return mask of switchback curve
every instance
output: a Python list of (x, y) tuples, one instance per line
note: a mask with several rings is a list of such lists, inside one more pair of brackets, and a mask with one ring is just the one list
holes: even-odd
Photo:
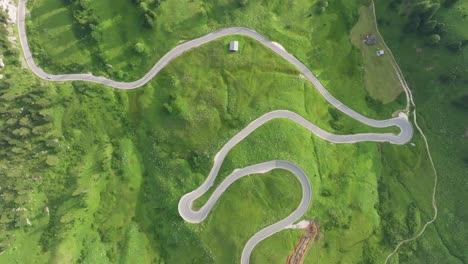
[(294, 212), (284, 219), (256, 233), (247, 243), (242, 253), (241, 264), (249, 264), (249, 257), (254, 247), (262, 240), (283, 229), (297, 220), (306, 212), (309, 206), (312, 193), (310, 184), (304, 172), (292, 162), (276, 160), (262, 163), (236, 170), (221, 183), (205, 205), (198, 211), (191, 210), (193, 201), (204, 194), (213, 184), (222, 163), (229, 150), (244, 138), (260, 126), (269, 121), (276, 118), (285, 118), (293, 121), (301, 125), (319, 137), (334, 143), (352, 143), (368, 141), (379, 142), (389, 142), (393, 144), (405, 144), (410, 140), (413, 134), (413, 129), (405, 114), (401, 112), (399, 117), (383, 120), (377, 120), (366, 117), (360, 114), (343, 104), (329, 93), (317, 78), (305, 65), (292, 55), (254, 30), (242, 27), (225, 28), (179, 45), (168, 52), (155, 64), (151, 70), (138, 80), (131, 82), (121, 82), (90, 74), (64, 74), (58, 75), (48, 74), (35, 63), (27, 41), (25, 21), (26, 13), (26, 0), (19, 0), (18, 15), (18, 30), (21, 46), (28, 66), (37, 77), (50, 81), (84, 81), (102, 84), (118, 89), (133, 89), (143, 86), (153, 78), (171, 61), (187, 51), (219, 38), (230, 35), (243, 35), (253, 38), (298, 68), (330, 104), (347, 115), (367, 125), (377, 128), (396, 126), (400, 128), (400, 133), (396, 135), (389, 133), (368, 133), (348, 135), (337, 135), (324, 131), (297, 114), (289, 111), (281, 110), (269, 112), (255, 120), (225, 144), (215, 157), (213, 166), (205, 182), (195, 190), (183, 196), (179, 202), (179, 213), (187, 222), (198, 223), (204, 220), (224, 190), (236, 180), (244, 176), (255, 173), (263, 173), (275, 169), (283, 169), (294, 173), (302, 185), (303, 195), (300, 205)]

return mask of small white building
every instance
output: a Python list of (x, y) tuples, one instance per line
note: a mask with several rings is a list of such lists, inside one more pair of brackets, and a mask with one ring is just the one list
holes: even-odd
[(239, 49), (239, 42), (237, 41), (231, 41), (229, 45), (229, 51), (233, 52), (237, 52)]
[(377, 52), (377, 56), (381, 56), (385, 54), (384, 50), (378, 50)]

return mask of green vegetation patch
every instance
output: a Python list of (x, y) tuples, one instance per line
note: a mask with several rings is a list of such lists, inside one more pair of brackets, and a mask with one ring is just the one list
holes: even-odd
[[(418, 121), (427, 136), (431, 151), (439, 176), (436, 197), (439, 212), (438, 219), (422, 238), (408, 247), (418, 247), (415, 255), (405, 258), (403, 262), (412, 263), (463, 263), (468, 261), (468, 256), (465, 250), (468, 236), (466, 225), (468, 218), (464, 203), (468, 198), (463, 184), (466, 180), (468, 144), (466, 136), (468, 115), (466, 106), (467, 90), (466, 90), (468, 63), (466, 56), (468, 49), (464, 47), (454, 50), (447, 46), (454, 41), (463, 41), (468, 35), (466, 19), (467, 13), (465, 1), (444, 1), (430, 19), (445, 24), (447, 30), (442, 35), (440, 43), (436, 46), (429, 44), (423, 31), (407, 32), (406, 28), (412, 17), (399, 16), (391, 10), (408, 10), (405, 4), (397, 1), (385, 1), (377, 6), (377, 11), (383, 35), (394, 52), (413, 92), (418, 112)], [(429, 7), (439, 4), (434, 2), (426, 1)], [(432, 181), (433, 174), (428, 172), (426, 177)], [(454, 2), (454, 5), (447, 5), (448, 2)]]
[[(351, 40), (353, 44), (361, 50), (363, 61), (362, 67), (364, 72), (364, 79), (366, 84), (366, 88), (371, 96), (385, 104), (394, 101), (403, 91), (403, 90), (395, 70), (389, 51), (385, 48), (381, 38), (378, 34), (374, 20), (374, 16), (371, 8), (363, 6), (359, 8), (359, 20), (351, 32)], [(379, 56), (376, 53), (382, 49), (386, 54)], [(376, 42), (374, 44), (374, 38)]]
[(78, 38), (74, 34), (72, 15), (72, 11), (65, 6), (63, 0), (39, 1), (30, 1), (35, 5), (40, 3), (40, 7), (31, 9), (31, 17), (38, 18), (33, 21), (28, 21), (27, 24), (29, 44), (32, 50), (34, 58), (39, 61), (43, 65), (67, 65), (66, 70), (82, 71), (86, 65), (92, 64), (91, 54), (85, 44)]
[[(235, 0), (215, 1), (188, 1), (184, 0), (166, 1), (145, 1), (138, 3), (127, 1), (90, 1), (85, 5), (93, 22), (86, 20), (80, 22), (93, 24), (91, 33), (84, 36), (74, 28), (74, 36), (66, 36), (76, 44), (67, 54), (71, 62), (61, 60), (61, 54), (52, 52), (54, 45), (63, 45), (42, 33), (48, 28), (40, 24), (48, 15), (44, 10), (55, 12), (53, 7), (48, 8), (46, 0), (36, 0), (28, 6), (33, 11), (28, 25), (29, 39), (40, 66), (49, 71), (58, 73), (81, 72), (91, 72), (115, 79), (128, 81), (140, 78), (166, 53), (180, 43), (196, 38), (223, 27), (240, 26), (251, 28), (281, 44), (310, 68), (333, 94), (347, 105), (368, 116), (386, 118), (397, 110), (404, 108), (402, 100), (398, 100), (384, 108), (383, 103), (388, 103), (396, 97), (397, 91), (388, 96), (370, 92), (370, 97), (362, 81), (364, 77), (372, 81), (366, 81), (366, 86), (379, 87), (383, 82), (374, 83), (379, 78), (374, 76), (362, 76), (360, 51), (349, 40), (348, 33), (357, 21), (359, 15), (355, 8), (366, 1), (351, 3), (342, 0), (328, 3), (325, 12), (317, 12), (317, 8), (323, 4), (303, 0), (284, 3), (284, 1), (239, 1)], [(53, 21), (55, 27), (76, 24), (76, 13), (70, 12), (67, 18), (56, 17)], [(73, 5), (63, 0), (62, 6), (55, 9), (72, 9)], [(148, 28), (146, 21), (148, 16), (152, 16), (153, 25)], [(385, 83), (385, 87), (392, 87), (392, 92), (400, 86)], [(383, 69), (388, 69), (390, 64), (384, 63)], [(83, 62), (83, 57), (87, 57), (87, 62)], [(381, 89), (382, 93), (386, 93), (387, 89)], [(49, 62), (41, 58), (50, 58)]]
[[(280, 171), (246, 177), (229, 188), (205, 222), (198, 225), (186, 224), (178, 214), (177, 205), (181, 196), (199, 186), (206, 178), (214, 156), (225, 142), (254, 119), (271, 110), (286, 109), (294, 111), (326, 130), (335, 133), (382, 132), (362, 125), (336, 111), (320, 95), (293, 67), (254, 41), (240, 36), (233, 36), (215, 41), (186, 53), (174, 61), (146, 86), (132, 91), (116, 91), (103, 86), (79, 82), (51, 83), (38, 80), (25, 70), (19, 75), (18, 51), (1, 39), (11, 51), (5, 61), (10, 65), (0, 85), (1, 112), (8, 118), (1, 125), (1, 203), (0, 262), (83, 263), (147, 262), (158, 263), (236, 263), (247, 240), (260, 229), (283, 218), (296, 207), (300, 197), (299, 185), (290, 174)], [(304, 217), (316, 219), (321, 225), (321, 235), (306, 258), (306, 263), (366, 263), (381, 262), (399, 240), (413, 234), (430, 216), (430, 182), (418, 183), (427, 177), (427, 158), (420, 137), (415, 138), (416, 147), (369, 143), (339, 145), (322, 141), (302, 127), (286, 120), (275, 120), (260, 128), (238, 145), (226, 158), (216, 184), (236, 168), (272, 159), (290, 160), (303, 168), (311, 180), (314, 192), (313, 203)], [(110, 52), (81, 64), (84, 69), (123, 79), (134, 79), (183, 38), (189, 39), (225, 25), (244, 25), (254, 28), (281, 43), (314, 70), (333, 94), (363, 114), (388, 118), (398, 104), (386, 105), (367, 99), (360, 68), (362, 62), (359, 50), (350, 43), (348, 33), (357, 21), (359, 3), (348, 1), (331, 2), (317, 15), (317, 3), (272, 1), (267, 3), (252, 1), (225, 1), (184, 2), (178, 1), (145, 1), (155, 14), (153, 29), (148, 29), (143, 18), (151, 13), (129, 1), (116, 4), (116, 9), (142, 20), (120, 19), (117, 27), (109, 20), (113, 12), (108, 1), (83, 2), (84, 6), (67, 6), (67, 10), (87, 10), (95, 14), (102, 34), (97, 46), (89, 46), (91, 34), (85, 34), (85, 49)], [(289, 230), (278, 234), (261, 243), (252, 255), (252, 262), (263, 263), (265, 259), (283, 263), (299, 235), (299, 230)], [(117, 28), (130, 29), (132, 23), (145, 33), (130, 43)], [(32, 3), (32, 21), (38, 18), (45, 1), (37, 0)], [(240, 40), (240, 53), (228, 53), (226, 44), (233, 39)], [(67, 70), (58, 65), (39, 59), (46, 69)], [(104, 32), (118, 32), (122, 38), (107, 41)], [(77, 23), (72, 13), (67, 21), (58, 19), (64, 23)], [(404, 251), (408, 256), (416, 252), (411, 248)], [(33, 40), (42, 36), (31, 31)], [(116, 50), (126, 46), (125, 54)], [(70, 58), (79, 56), (71, 50)], [(81, 36), (73, 29), (74, 38)]]

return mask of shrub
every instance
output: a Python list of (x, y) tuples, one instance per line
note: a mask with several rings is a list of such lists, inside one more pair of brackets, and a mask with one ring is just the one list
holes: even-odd
[(468, 110), (468, 95), (464, 95), (466, 96), (462, 96), (462, 97), (452, 101), (453, 106), (454, 106), (460, 109), (461, 110)]
[(413, 16), (415, 17), (411, 17), (408, 23), (406, 24), (405, 29), (406, 32), (411, 32), (415, 31), (420, 27), (421, 23), (421, 18), (418, 16)]
[(409, 230), (409, 234), (412, 235), (416, 234), (420, 229), (421, 225), (421, 218), (419, 209), (416, 207), (415, 203), (411, 203), (408, 209), (406, 217), (406, 224)]
[(430, 20), (428, 21), (427, 21), (421, 26), (420, 30), (425, 33), (434, 33), (436, 27), (438, 23), (434, 20)]
[(454, 52), (458, 52), (461, 51), (462, 47), (462, 42), (460, 41), (454, 41), (456, 42), (449, 43), (447, 46), (448, 49)]
[(370, 108), (376, 111), (380, 111), (382, 109), (383, 105), (383, 103), (381, 101), (374, 98), (369, 95), (366, 95), (365, 98), (367, 104), (369, 108)]
[(457, 80), (458, 78), (458, 77), (455, 73), (451, 72), (446, 72), (448, 73), (444, 73), (439, 76), (439, 79), (442, 83), (447, 84), (451, 83)]
[(412, 14), (410, 15), (415, 16), (420, 15), (425, 13), (429, 11), (431, 7), (431, 1), (423, 1), (418, 3), (413, 6)]
[(447, 27), (445, 23), (437, 23), (437, 24), (434, 30), (435, 33), (440, 35), (441, 36), (445, 36), (447, 33), (448, 32)]
[(146, 48), (144, 44), (140, 42), (137, 42), (134, 46), (134, 51), (139, 54), (145, 54), (146, 50)]
[(150, 29), (154, 27), (154, 20), (150, 15), (146, 14), (144, 16), (144, 24), (146, 28), (150, 28)]
[(441, 39), (440, 35), (436, 34), (432, 34), (429, 38), (429, 44), (434, 46), (438, 45)]
[(447, 0), (443, 3), (444, 7), (448, 7), (447, 8), (452, 6), (460, 0)]
[(436, 4), (431, 4), (431, 5), (422, 15), (421, 13), (421, 18), (426, 21), (431, 19), (437, 12), (440, 8), (440, 4), (438, 3), (434, 3)]
[(329, 5), (329, 2), (325, 0), (321, 0), (317, 2), (316, 7), (317, 7), (316, 12), (319, 14), (321, 14), (325, 12)]
[(158, 0), (132, 0), (132, 1), (136, 6), (140, 12), (143, 19), (143, 23), (144, 27), (150, 29), (154, 27), (156, 17), (156, 13), (152, 11), (152, 10), (156, 8), (160, 5), (160, 1)]
[(338, 110), (335, 108), (329, 107), (328, 110), (329, 114), (332, 116), (333, 120), (337, 121), (339, 120), (340, 114), (339, 110)]
[(242, 7), (246, 6), (248, 2), (248, 0), (239, 0), (239, 5)]

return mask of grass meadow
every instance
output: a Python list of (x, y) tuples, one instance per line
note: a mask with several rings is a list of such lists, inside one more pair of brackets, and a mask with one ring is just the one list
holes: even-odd
[[(37, 80), (25, 69), (20, 81), (12, 73), (20, 69), (20, 64), (10, 67), (5, 86), (1, 81), (1, 100), (27, 96), (33, 89), (43, 89), (48, 92), (27, 101), (26, 107), (35, 107), (44, 97), (55, 102), (39, 114), (50, 121), (42, 134), (52, 136), (53, 140), (40, 139), (27, 151), (39, 153), (35, 157), (12, 155), (13, 161), (1, 160), (0, 168), (24, 167), (27, 172), (16, 184), (27, 182), (40, 176), (41, 180), (25, 189), (27, 197), (10, 195), (4, 197), (20, 197), (2, 210), (27, 207), (27, 212), (15, 214), (11, 223), (2, 218), (0, 248), (5, 251), (0, 257), (0, 263), (238, 263), (243, 246), (256, 231), (290, 214), (300, 200), (300, 186), (289, 173), (278, 171), (246, 177), (233, 184), (221, 198), (205, 222), (198, 225), (185, 223), (176, 210), (181, 196), (199, 186), (208, 174), (214, 156), (224, 143), (252, 120), (271, 110), (284, 109), (295, 111), (327, 131), (338, 133), (378, 132), (389, 131), (369, 128), (338, 112), (290, 65), (253, 40), (239, 36), (229, 36), (182, 54), (144, 87), (129, 91), (119, 91), (98, 85), (82, 83), (50, 83)], [(396, 110), (404, 107), (395, 90), (390, 94), (369, 89), (367, 75), (360, 67), (367, 64), (367, 53), (353, 44), (352, 39), (360, 32), (358, 22), (368, 18), (359, 8), (369, 2), (333, 1), (324, 14), (317, 15), (315, 2), (304, 1), (250, 1), (243, 8), (233, 1), (164, 1), (157, 9), (157, 22), (154, 30), (142, 30), (138, 12), (129, 1), (92, 1), (91, 5), (102, 21), (99, 26), (102, 38), (98, 45), (111, 69), (96, 67), (90, 48), (71, 34), (70, 19), (60, 1), (34, 0), (29, 5), (31, 15), (28, 28), (36, 58), (45, 69), (57, 72), (67, 69), (67, 64), (80, 65), (81, 70), (116, 77), (118, 71), (124, 72), (123, 79), (135, 79), (142, 75), (166, 52), (180, 41), (194, 38), (221, 27), (237, 25), (251, 27), (280, 43), (313, 70), (336, 97), (362, 114), (386, 119)], [(398, 241), (414, 234), (431, 215), (430, 198), (433, 183), (421, 138), (415, 134), (415, 146), (368, 143), (338, 145), (325, 142), (298, 125), (284, 120), (274, 120), (259, 128), (231, 151), (224, 162), (216, 184), (234, 169), (272, 159), (290, 160), (304, 169), (313, 185), (313, 202), (304, 218), (313, 218), (321, 223), (321, 236), (308, 253), (304, 263), (381, 263)], [(300, 234), (300, 230), (287, 230), (279, 233), (261, 243), (253, 252), (252, 263), (283, 263)], [(399, 259), (403, 262), (418, 255), (417, 247), (404, 249)], [(131, 50), (135, 42), (144, 42), (148, 52), (144, 57)], [(227, 52), (228, 41), (240, 40), (240, 52)], [(61, 51), (55, 45), (67, 47), (67, 60), (62, 60)], [(24, 224), (27, 216), (33, 226)], [(49, 215), (44, 213), (45, 206), (51, 210)], [(15, 125), (25, 121), (7, 121)], [(376, 100), (365, 100), (369, 95)]]
[[(466, 107), (458, 106), (454, 102), (467, 95), (466, 74), (461, 73), (468, 68), (467, 51), (466, 47), (457, 54), (449, 50), (444, 45), (456, 40), (464, 39), (468, 36), (466, 16), (467, 3), (461, 0), (451, 8), (442, 7), (436, 16), (437, 20), (448, 25), (449, 31), (438, 46), (434, 47), (426, 44), (425, 40), (414, 34), (405, 34), (400, 30), (404, 26), (396, 12), (388, 12), (388, 1), (377, 5), (377, 12), (380, 19), (382, 32), (390, 47), (394, 52), (412, 90), (418, 111), (418, 121), (427, 136), (435, 164), (439, 174), (439, 182), (436, 196), (439, 209), (439, 216), (433, 227), (429, 228), (427, 232), (421, 239), (414, 243), (410, 247), (418, 246), (420, 250), (406, 263), (465, 263), (468, 259), (466, 248), (468, 233), (466, 226), (468, 217), (464, 202), (467, 198), (465, 187), (468, 168), (467, 160), (468, 146), (466, 135), (468, 117)], [(440, 76), (444, 74), (460, 74), (459, 78), (449, 83), (442, 82)], [(433, 174), (428, 171), (427, 176), (431, 180)]]
[[(85, 45), (69, 31), (67, 36), (57, 36), (58, 40), (50, 42), (52, 34), (70, 26), (70, 20), (57, 15), (53, 17), (54, 10), (64, 10), (59, 13), (65, 15), (66, 9), (60, 7), (60, 0), (35, 0), (27, 6), (32, 11), (28, 30), (33, 51), (40, 65), (51, 72), (67, 72), (71, 71), (88, 72), (111, 77), (115, 79), (134, 80), (142, 76), (168, 51), (183, 41), (192, 39), (224, 27), (241, 26), (252, 28), (271, 39), (280, 43), (313, 71), (332, 93), (346, 104), (369, 116), (384, 118), (396, 111), (403, 108), (401, 100), (391, 103), (399, 94), (397, 85), (393, 85), (391, 95), (379, 96), (378, 87), (382, 86), (380, 93), (385, 94), (389, 86), (396, 81), (391, 76), (379, 81), (375, 75), (380, 73), (374, 71), (368, 74), (366, 84), (362, 84), (363, 74), (360, 51), (349, 40), (349, 30), (357, 21), (359, 14), (355, 9), (358, 4), (365, 4), (366, 0), (353, 3), (343, 1), (332, 2), (327, 13), (316, 15), (316, 3), (304, 0), (287, 2), (279, 1), (250, 1), (247, 5), (242, 7), (234, 0), (212, 1), (191, 1), (185, 0), (163, 1), (156, 11), (157, 17), (155, 28), (149, 30), (142, 27), (142, 17), (130, 1), (91, 1), (90, 5), (101, 21), (96, 27), (101, 36), (96, 48), (105, 63), (94, 64), (93, 55), (89, 53), (90, 47)], [(372, 65), (378, 65), (383, 69), (391, 68), (390, 61), (384, 58), (381, 62), (376, 62), (374, 57)], [(142, 55), (134, 51), (135, 43), (143, 43), (147, 51)], [(374, 111), (369, 111), (368, 103), (365, 99), (368, 93), (378, 101), (373, 103)], [(61, 60), (62, 55), (56, 45), (67, 48), (68, 61)], [(356, 30), (355, 35), (362, 34), (361, 30)], [(383, 102), (388, 107), (382, 107)], [(283, 12), (284, 8), (290, 11)]]

